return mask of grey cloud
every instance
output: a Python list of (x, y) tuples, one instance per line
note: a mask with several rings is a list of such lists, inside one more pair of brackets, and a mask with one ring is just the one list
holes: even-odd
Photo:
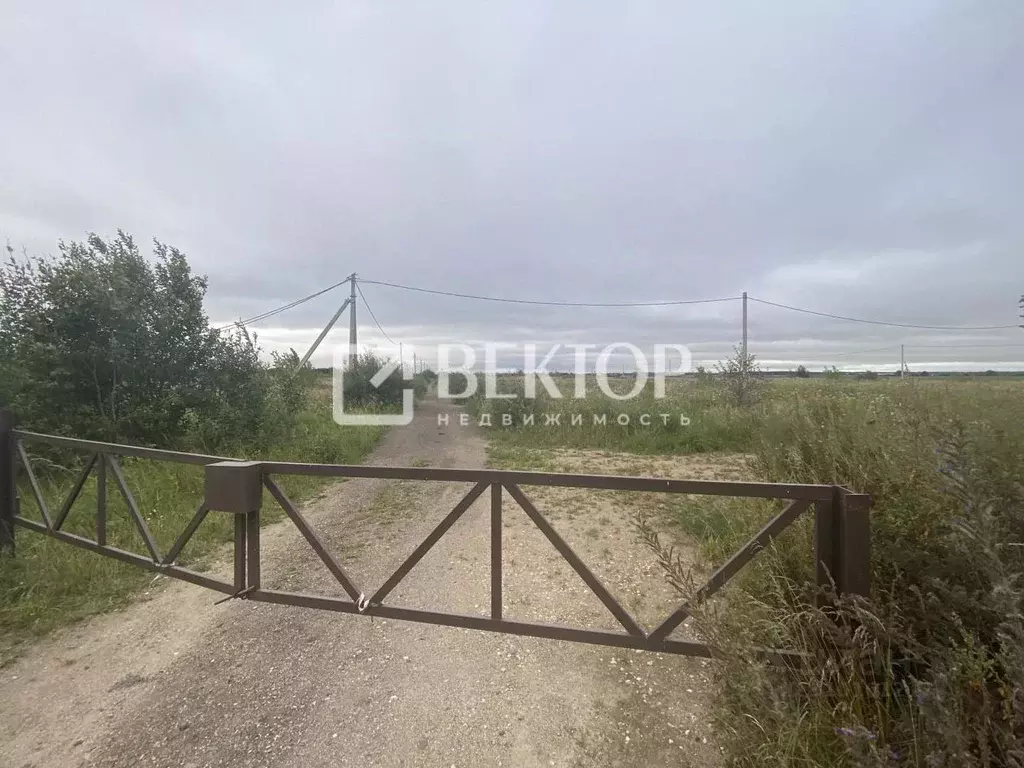
[[(617, 301), (751, 295), (837, 314), (936, 325), (1013, 325), (1024, 282), (1023, 154), (1024, 6), (1011, 0), (975, 4), (919, 0), (899, 3), (504, 3), (104, 4), (21, 3), (2, 11), (8, 35), (0, 59), (5, 117), (0, 124), (0, 233), (35, 252), (52, 251), (56, 241), (125, 227), (143, 241), (153, 236), (180, 246), (210, 279), (209, 312), (218, 322), (255, 314), (358, 272), (366, 277), (457, 291), (550, 300)], [(739, 338), (739, 305), (601, 310), (495, 305), (365, 286), (368, 300), (390, 335), (408, 340), (517, 339), (680, 341), (719, 357)], [(951, 336), (843, 323), (756, 305), (751, 308), (752, 349), (768, 361), (842, 363), (860, 360), (829, 354)], [(312, 338), (342, 297), (332, 294), (267, 322), (261, 337), (275, 348)], [(1021, 361), (1024, 349), (978, 347), (970, 361)], [(1017, 330), (954, 337), (982, 343), (1024, 341)], [(927, 362), (963, 360), (960, 348), (942, 351)], [(364, 309), (359, 322), (366, 339), (378, 334)]]

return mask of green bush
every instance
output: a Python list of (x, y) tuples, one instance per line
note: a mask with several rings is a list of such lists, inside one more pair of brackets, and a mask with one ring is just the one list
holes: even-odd
[(389, 361), (367, 352), (358, 355), (346, 365), (343, 380), (343, 393), (346, 406), (374, 410), (392, 411), (401, 410), (406, 383), (397, 367), (375, 386), (373, 380)]
[(15, 259), (12, 254), (0, 270), (0, 405), (12, 408), (25, 428), (89, 438), (177, 447), (200, 445), (207, 450), (259, 436), (277, 406), (271, 402), (279, 386), (261, 361), (254, 341), (243, 331), (222, 332), (211, 328), (203, 308), (206, 279), (193, 275), (184, 254), (174, 248), (155, 241), (153, 261), (144, 258), (132, 238), (121, 231), (111, 242), (91, 234), (85, 243), (61, 243), (59, 257)]

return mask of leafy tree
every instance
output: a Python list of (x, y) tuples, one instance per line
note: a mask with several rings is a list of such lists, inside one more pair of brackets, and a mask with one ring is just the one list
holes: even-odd
[(799, 378), (810, 378), (810, 373), (806, 367), (801, 364), (796, 370), (796, 376)]
[(14, 408), (22, 424), (34, 429), (91, 438), (169, 445), (187, 444), (193, 436), (209, 447), (254, 434), (263, 424), (269, 381), (254, 340), (243, 331), (220, 332), (211, 328), (202, 305), (207, 286), (205, 278), (193, 274), (185, 256), (176, 248), (154, 241), (153, 260), (146, 260), (131, 237), (120, 230), (112, 241), (91, 233), (85, 242), (60, 243), (58, 257), (16, 258), (8, 248), (8, 261), (0, 266), (0, 402)]

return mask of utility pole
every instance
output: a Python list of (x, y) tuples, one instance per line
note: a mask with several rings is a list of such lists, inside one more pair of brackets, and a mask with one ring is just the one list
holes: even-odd
[(742, 334), (740, 368), (740, 377), (738, 382), (739, 388), (738, 392), (740, 405), (745, 405), (747, 401), (747, 379), (750, 374), (750, 361), (748, 357), (748, 299), (747, 292), (743, 290), (742, 297)]
[(404, 379), (405, 377), (405, 367), (403, 347), (403, 343), (399, 342), (400, 360), (400, 364), (401, 372)]
[(747, 356), (748, 346), (748, 299), (747, 292), (743, 290), (742, 297), (742, 353), (744, 360)]
[(1019, 312), (1020, 328), (1024, 329), (1024, 295), (1021, 295), (1019, 302)]
[(296, 373), (302, 368), (311, 357), (338, 320), (347, 307), (351, 307), (350, 318), (350, 356), (355, 348), (356, 340), (355, 309), (356, 276), (354, 272), (348, 279), (351, 284), (351, 291), (350, 295), (332, 317), (297, 366)]
[(350, 295), (349, 304), (350, 308), (349, 323), (349, 364), (351, 365), (357, 354), (357, 328), (356, 305), (357, 277), (356, 273), (352, 273), (349, 279), (350, 283)]
[(904, 349), (904, 344), (901, 344), (901, 367), (900, 376), (901, 380), (905, 378), (905, 373), (906, 369)]

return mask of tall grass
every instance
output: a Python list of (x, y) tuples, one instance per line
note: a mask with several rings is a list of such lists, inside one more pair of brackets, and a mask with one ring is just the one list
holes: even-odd
[[(492, 413), (493, 433), (502, 443), (662, 453), (723, 450), (748, 452), (756, 475), (766, 481), (839, 484), (872, 495), (872, 593), (867, 600), (816, 594), (812, 564), (812, 521), (808, 515), (738, 575), (717, 601), (700, 612), (701, 629), (727, 654), (716, 669), (716, 724), (728, 763), (746, 766), (1024, 766), (1024, 382), (1012, 379), (786, 380), (769, 383), (755, 405), (738, 409), (713, 377), (672, 382), (667, 399), (640, 398), (622, 403), (597, 394), (582, 400), (520, 397), (500, 403), (476, 398), (469, 405), (476, 414)], [(680, 498), (678, 523), (699, 540), (704, 559), (718, 564), (738, 549), (777, 510), (768, 503)], [(762, 645), (802, 651), (807, 662), (787, 667), (765, 665), (747, 650)], [(637, 424), (637, 414), (669, 412), (688, 414), (691, 426)], [(593, 426), (591, 414), (630, 414), (630, 425)], [(559, 424), (544, 424), (544, 414), (563, 414)], [(500, 427), (500, 413), (512, 414), (512, 426)], [(533, 426), (523, 426), (523, 415), (534, 414)], [(575, 427), (566, 416), (584, 414)]]
[[(736, 765), (811, 765), (1024, 766), (1024, 396), (1020, 384), (878, 383), (849, 385), (818, 384), (797, 388), (765, 414), (754, 451), (757, 472), (768, 481), (839, 483), (872, 495), (872, 595), (868, 601), (841, 600), (817, 609), (811, 588), (810, 529), (806, 523), (784, 537), (742, 574), (718, 611), (705, 617), (705, 629), (732, 654), (718, 668), (718, 727), (727, 756)], [(711, 560), (737, 548), (769, 512), (738, 503), (710, 510), (703, 545)], [(766, 644), (797, 649), (809, 655), (807, 664), (791, 668), (769, 667), (751, 658), (742, 648)], [(687, 507), (689, 528), (700, 527)]]
[[(752, 448), (760, 419), (759, 410), (736, 408), (729, 403), (729, 397), (717, 387), (691, 381), (671, 381), (666, 398), (655, 398), (651, 382), (636, 398), (615, 401), (598, 390), (593, 376), (588, 378), (586, 398), (572, 398), (573, 384), (571, 380), (555, 380), (563, 396), (555, 398), (539, 387), (536, 397), (524, 397), (522, 380), (506, 377), (498, 390), (516, 394), (512, 399), (486, 399), (479, 390), (468, 402), (469, 411), (479, 420), (486, 415), (492, 434), (503, 442), (524, 445), (614, 450), (645, 454), (685, 452), (740, 451)], [(633, 385), (634, 379), (628, 378), (610, 380), (611, 391), (623, 396)]]

